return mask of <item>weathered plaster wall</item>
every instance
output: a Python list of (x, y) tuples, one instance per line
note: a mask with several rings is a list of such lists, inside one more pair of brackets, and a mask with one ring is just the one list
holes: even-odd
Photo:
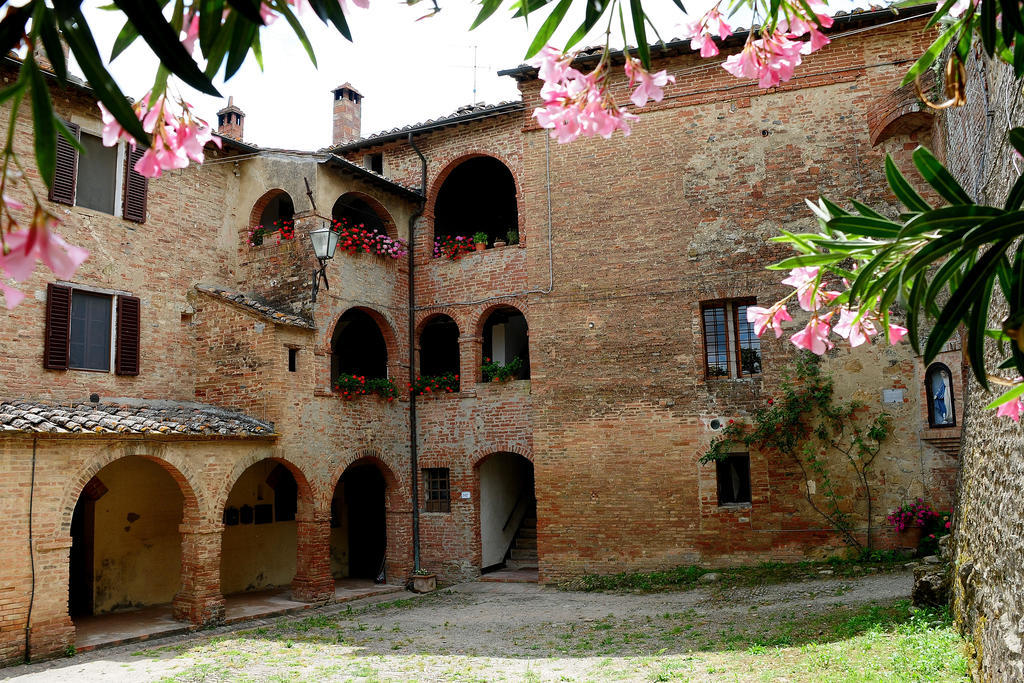
[[(979, 679), (998, 681), (1024, 680), (1024, 500), (1019, 493), (1024, 482), (1024, 440), (1020, 425), (983, 408), (992, 398), (971, 378), (966, 403), (961, 468), (954, 526), (955, 549), (954, 614), (962, 631), (972, 645)], [(942, 116), (937, 136), (951, 170), (974, 200), (1001, 206), (1009, 188), (1020, 174), (1005, 132), (1022, 121), (1021, 82), (1015, 79), (1009, 66), (974, 57), (968, 65), (968, 102), (964, 108), (949, 110)], [(998, 327), (1006, 313), (1005, 301), (994, 297), (989, 316), (989, 327)], [(1002, 357), (992, 347), (986, 355), (989, 368), (997, 366)]]

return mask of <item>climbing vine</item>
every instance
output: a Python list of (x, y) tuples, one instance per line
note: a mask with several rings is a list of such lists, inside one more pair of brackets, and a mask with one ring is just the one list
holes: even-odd
[[(871, 524), (873, 508), (870, 481), (871, 467), (891, 429), (891, 416), (884, 411), (872, 416), (864, 415), (869, 409), (860, 401), (836, 402), (833, 379), (821, 369), (818, 357), (808, 352), (802, 352), (796, 362), (796, 378), (785, 377), (781, 383), (780, 398), (769, 398), (766, 406), (755, 410), (751, 423), (730, 421), (699, 460), (704, 463), (725, 459), (735, 444), (780, 455), (794, 461), (803, 475), (805, 497), (812, 508), (833, 528), (841, 534), (847, 544), (859, 550), (870, 550), (872, 546)], [(848, 504), (838, 487), (832, 470), (835, 459), (831, 454), (838, 454), (854, 474), (859, 489), (863, 491), (867, 522), (866, 542), (862, 544), (857, 536), (853, 514), (857, 502), (856, 498)]]

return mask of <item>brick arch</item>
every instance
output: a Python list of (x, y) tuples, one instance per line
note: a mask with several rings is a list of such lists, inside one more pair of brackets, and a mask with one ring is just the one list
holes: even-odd
[(467, 328), (465, 320), (460, 321), (460, 314), (455, 308), (439, 308), (419, 313), (416, 321), (414, 337), (417, 344), (424, 327), (431, 320), (440, 316), (446, 316), (454, 321), (459, 330), (460, 338)]
[(457, 166), (470, 159), (480, 157), (490, 157), (502, 163), (512, 175), (516, 191), (518, 217), (521, 242), (524, 210), (523, 201), (524, 195), (520, 179), (514, 170), (514, 166), (507, 157), (491, 150), (475, 149), (464, 153), (452, 159), (440, 170), (431, 183), (428, 191), (423, 215), (430, 220), (430, 232), (433, 236), (433, 218), (437, 197), (440, 189), (449, 175)]
[(356, 450), (350, 458), (345, 458), (333, 470), (327, 482), (330, 490), (326, 491), (328, 504), (343, 476), (351, 467), (366, 464), (373, 464), (378, 468), (385, 480), (386, 486), (386, 496), (389, 504), (388, 508), (396, 507), (400, 500), (393, 500), (392, 495), (405, 501), (409, 500), (411, 490), (406, 479), (396, 474), (387, 460), (385, 453), (379, 449), (371, 446)]
[(496, 302), (486, 306), (476, 314), (476, 320), (473, 335), (482, 338), (485, 324), (490, 315), (503, 308), (511, 308), (516, 310), (525, 317), (529, 328), (529, 320), (528, 307), (525, 301), (514, 299), (510, 299), (504, 301)]
[(332, 218), (334, 208), (341, 199), (349, 197), (358, 198), (367, 204), (381, 220), (384, 224), (385, 229), (388, 236), (394, 239), (398, 238), (397, 226), (392, 216), (385, 206), (377, 199), (371, 195), (360, 191), (349, 191), (339, 195), (332, 206)]
[(178, 486), (183, 496), (183, 515), (182, 524), (197, 525), (205, 518), (210, 519), (215, 512), (208, 507), (208, 502), (203, 495), (199, 479), (191, 469), (188, 460), (184, 456), (131, 452), (136, 449), (112, 449), (92, 459), (87, 466), (78, 473), (65, 488), (62, 498), (61, 516), (58, 532), (58, 537), (70, 537), (72, 517), (79, 497), (90, 480), (106, 466), (125, 458), (138, 457), (154, 462), (172, 477)]
[(248, 225), (249, 230), (259, 225), (263, 212), (271, 201), (281, 195), (287, 195), (292, 202), (293, 208), (295, 204), (294, 200), (289, 193), (282, 189), (278, 188), (274, 188), (267, 191), (255, 202), (250, 213)]
[(258, 452), (247, 455), (237, 462), (227, 479), (218, 490), (216, 498), (212, 501), (219, 520), (224, 510), (231, 491), (242, 475), (252, 466), (262, 461), (269, 460), (280, 464), (287, 468), (296, 481), (298, 490), (298, 507), (296, 519), (302, 521), (311, 519), (322, 511), (318, 499), (314, 494), (314, 490), (305, 474), (299, 466), (283, 457), (266, 455)]
[(491, 456), (502, 454), (510, 454), (522, 457), (534, 465), (534, 455), (532, 447), (527, 444), (514, 444), (510, 443), (498, 444), (492, 443), (477, 447), (470, 455), (470, 465), (473, 470), (477, 471), (482, 463)]
[(333, 354), (333, 341), (336, 328), (341, 318), (351, 310), (358, 310), (370, 316), (378, 326), (385, 340), (389, 364), (396, 361), (401, 357), (399, 344), (394, 325), (384, 314), (372, 308), (364, 306), (351, 306), (340, 312), (326, 328), (321, 348), (328, 354)]

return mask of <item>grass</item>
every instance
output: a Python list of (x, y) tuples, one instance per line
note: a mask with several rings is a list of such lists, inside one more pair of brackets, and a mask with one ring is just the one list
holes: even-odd
[(838, 557), (819, 562), (808, 561), (792, 563), (766, 562), (755, 565), (713, 569), (699, 566), (687, 565), (664, 571), (629, 573), (609, 575), (588, 574), (559, 584), (560, 589), (578, 591), (639, 592), (654, 592), (672, 589), (685, 590), (700, 586), (699, 577), (709, 573), (719, 574), (718, 580), (711, 585), (722, 587), (753, 586), (783, 583), (821, 577), (821, 571), (831, 572), (830, 576), (847, 577), (861, 576), (865, 573), (895, 571), (908, 561), (904, 557), (889, 553), (874, 553), (863, 558), (845, 559)]

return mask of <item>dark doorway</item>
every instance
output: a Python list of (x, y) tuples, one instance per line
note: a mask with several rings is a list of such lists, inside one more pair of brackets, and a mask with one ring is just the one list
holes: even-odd
[(497, 239), (506, 240), (509, 231), (518, 231), (518, 218), (515, 180), (510, 170), (500, 161), (492, 157), (482, 156), (469, 159), (452, 170), (444, 181), (438, 193), (435, 210), (435, 236), (470, 236), (479, 231), (488, 232), (488, 243), (492, 244)]
[(269, 201), (262, 212), (260, 220), (260, 224), (266, 228), (274, 227), (275, 225), (279, 227), (282, 221), (291, 221), (294, 216), (294, 206), (291, 198), (286, 192), (280, 192)]
[(386, 378), (388, 357), (385, 339), (376, 321), (368, 313), (357, 309), (351, 309), (341, 316), (335, 328), (332, 343), (332, 383), (341, 373), (362, 376), (368, 378)]
[(386, 519), (385, 496), (386, 482), (378, 468), (372, 464), (351, 466), (341, 479), (347, 510), (349, 558), (349, 576), (355, 578), (376, 579), (383, 569), (386, 550)]
[(459, 373), (459, 330), (457, 325), (450, 317), (443, 315), (438, 315), (426, 323), (420, 336), (420, 376), (438, 376)]
[(94, 519), (95, 501), (90, 499), (84, 494), (80, 496), (73, 513), (71, 528), (72, 545), (70, 550), (69, 571), (69, 614), (73, 617), (92, 615), (93, 611), (93, 551), (92, 542), (94, 527)]

